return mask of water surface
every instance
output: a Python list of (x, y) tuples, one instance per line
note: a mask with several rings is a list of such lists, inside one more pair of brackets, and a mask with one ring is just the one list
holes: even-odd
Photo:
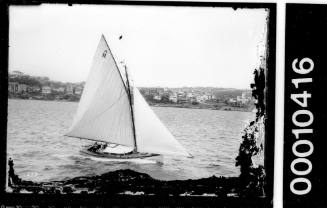
[(25, 180), (41, 181), (66, 179), (78, 176), (89, 176), (101, 174), (110, 171), (127, 168), (146, 173), (155, 178), (164, 180), (193, 179), (212, 176), (239, 176), (239, 167), (235, 167), (235, 160), (241, 140), (242, 131), (247, 123), (254, 118), (254, 113), (233, 111), (224, 111), (201, 109), (172, 108), (168, 107), (152, 107), (154, 111), (175, 137), (195, 158), (188, 158), (165, 155), (163, 164), (153, 164), (116, 162), (85, 156), (80, 153), (82, 145), (90, 144), (90, 141), (72, 138), (63, 136), (70, 126), (78, 104), (73, 102), (42, 101), (30, 100), (14, 100), (10, 99), (8, 105), (7, 156), (14, 159), (16, 173)]

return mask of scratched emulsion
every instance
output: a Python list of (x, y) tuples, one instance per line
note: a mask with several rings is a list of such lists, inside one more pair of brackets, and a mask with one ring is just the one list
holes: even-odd
[(7, 156), (14, 158), (15, 171), (22, 179), (36, 181), (61, 180), (79, 176), (90, 176), (120, 169), (130, 169), (140, 172), (146, 173), (155, 178), (164, 180), (187, 179), (193, 179), (212, 176), (239, 176), (239, 167), (235, 167), (235, 160), (241, 140), (242, 131), (247, 123), (254, 119), (254, 113), (246, 112), (210, 110), (204, 109), (194, 109), (163, 107), (152, 107), (154, 111), (180, 143), (192, 154), (195, 158), (186, 158), (178, 156), (165, 156), (163, 164), (134, 162), (117, 162), (85, 156), (78, 151), (84, 146), (91, 142), (63, 136), (70, 126), (78, 104), (73, 102), (42, 101), (30, 100), (14, 100), (10, 99), (8, 107)]

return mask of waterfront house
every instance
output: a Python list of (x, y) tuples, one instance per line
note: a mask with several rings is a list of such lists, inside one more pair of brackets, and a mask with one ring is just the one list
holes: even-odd
[(185, 93), (178, 93), (177, 96), (177, 102), (182, 104), (185, 103), (189, 103), (189, 100)]
[(63, 87), (59, 87), (58, 90), (58, 92), (60, 92), (64, 93), (65, 92), (65, 88)]
[(177, 103), (178, 99), (177, 101), (177, 95), (175, 92), (174, 94), (169, 96), (169, 100), (174, 103)]
[(40, 92), (41, 90), (42, 89), (38, 86), (28, 86), (27, 88), (27, 92)]
[(161, 100), (161, 96), (160, 95), (156, 95), (152, 98), (155, 100), (160, 101)]
[(42, 89), (42, 93), (45, 94), (50, 94), (51, 92), (51, 87), (49, 86), (43, 86)]
[(58, 87), (56, 88), (52, 87), (52, 92), (63, 93), (65, 92), (65, 88), (63, 87)]
[(212, 100), (213, 98), (213, 96), (212, 92), (206, 92), (204, 96), (205, 96), (205, 100)]
[(239, 103), (244, 104), (248, 101), (247, 100), (243, 95), (242, 93), (242, 96), (237, 96), (237, 102)]
[(236, 99), (232, 98), (231, 97), (228, 101), (228, 103), (233, 104), (235, 104), (237, 102)]
[(81, 95), (83, 90), (83, 87), (81, 86), (76, 86), (74, 89), (74, 94), (79, 95)]
[(143, 88), (139, 88), (140, 93), (144, 96), (146, 96), (150, 95), (150, 93), (149, 89), (142, 87)]
[(27, 85), (25, 84), (19, 84), (18, 87), (18, 91), (19, 93), (24, 92), (28, 91), (27, 90)]
[(211, 97), (211, 95), (204, 94), (206, 95), (202, 95), (202, 96), (204, 100), (205, 101), (210, 99)]
[(208, 100), (209, 99), (208, 95), (199, 95), (201, 96), (196, 96), (197, 103), (198, 102), (202, 103)]
[(72, 84), (68, 84), (66, 87), (66, 94), (70, 94), (70, 95), (74, 94), (74, 86)]
[(158, 95), (160, 96), (163, 95), (164, 91), (164, 88), (148, 88), (149, 92), (149, 94), (153, 96)]
[(157, 93), (160, 97), (161, 96), (164, 94), (164, 88), (157, 88)]
[(182, 104), (186, 103), (189, 103), (189, 99), (185, 97), (178, 97), (178, 103)]
[(8, 85), (8, 91), (14, 93), (19, 93), (26, 92), (27, 90), (27, 85), (25, 84), (20, 84), (17, 82), (9, 82)]
[(149, 88), (149, 95), (154, 96), (157, 94), (157, 89), (155, 88)]
[(197, 99), (194, 97), (190, 97), (189, 100), (190, 103), (197, 103)]
[(20, 77), (24, 75), (25, 74), (19, 71), (16, 70), (8, 74), (10, 75), (10, 76), (15, 78)]
[(186, 94), (187, 99), (188, 98), (192, 98), (193, 97), (193, 93), (189, 93), (191, 92), (187, 93)]
[(9, 82), (8, 85), (8, 91), (13, 93), (18, 91), (18, 87), (19, 83), (17, 82)]
[(197, 97), (196, 95), (196, 101), (200, 103), (201, 103), (205, 100), (203, 100), (202, 96), (198, 95)]

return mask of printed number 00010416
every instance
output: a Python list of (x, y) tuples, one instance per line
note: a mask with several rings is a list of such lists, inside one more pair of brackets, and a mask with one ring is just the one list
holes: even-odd
[[(314, 147), (311, 141), (307, 139), (303, 139), (303, 137), (308, 138), (302, 135), (305, 134), (312, 134), (313, 132), (311, 125), (313, 123), (314, 117), (312, 113), (308, 108), (308, 99), (311, 98), (311, 93), (304, 91), (301, 93), (291, 94), (291, 100), (298, 104), (301, 108), (294, 112), (292, 116), (292, 123), (294, 127), (292, 130), (296, 140), (292, 147), (292, 153), (297, 157), (292, 162), (290, 167), (292, 172), (296, 177), (292, 180), (290, 184), (290, 188), (291, 192), (297, 195), (303, 195), (307, 194), (311, 191), (312, 185), (310, 180), (306, 177), (312, 170), (312, 163), (307, 157), (313, 153)], [(309, 58), (304, 58), (299, 62), (297, 58), (292, 63), (292, 68), (296, 75), (310, 75), (310, 73), (314, 68), (314, 62)], [(312, 78), (308, 77), (303, 78), (296, 78), (291, 80), (296, 90), (306, 88), (308, 84), (312, 83)], [(301, 167), (305, 166), (306, 167), (299, 170), (299, 166), (301, 163)], [(303, 119), (298, 119), (301, 117)], [(300, 145), (302, 148), (300, 149)]]

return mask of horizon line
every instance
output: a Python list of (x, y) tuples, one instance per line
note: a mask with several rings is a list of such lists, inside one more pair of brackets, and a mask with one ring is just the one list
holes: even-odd
[[(193, 86), (162, 86), (158, 85), (150, 86), (135, 86), (134, 84), (134, 87), (143, 88), (215, 88), (230, 89), (247, 90), (251, 90), (251, 88), (243, 88), (231, 87), (213, 86), (201, 86), (197, 85)], [(33, 75), (27, 74), (27, 73), (20, 70), (8, 70), (8, 76), (10, 72), (18, 71), (29, 76), (36, 77), (45, 77), (49, 78), (49, 81), (54, 82), (58, 82), (74, 84), (85, 82), (86, 84), (86, 81), (85, 80), (72, 82), (73, 81), (66, 81), (52, 80), (49, 76), (39, 75)]]

